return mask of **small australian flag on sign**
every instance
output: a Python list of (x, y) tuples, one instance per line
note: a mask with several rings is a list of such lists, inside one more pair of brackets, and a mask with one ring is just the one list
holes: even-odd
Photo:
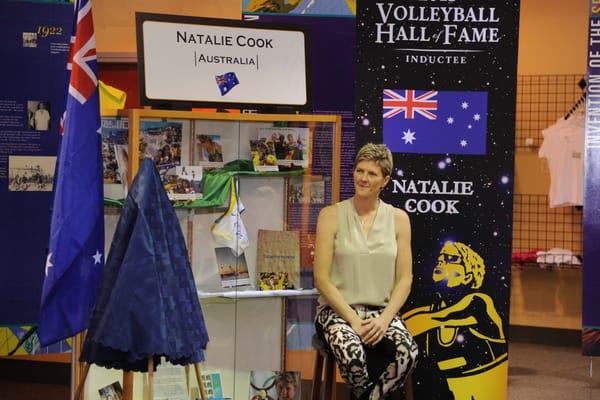
[(461, 154), (482, 155), (486, 154), (487, 130), (487, 92), (464, 91), (422, 91), (410, 89), (383, 89), (383, 140), (392, 152), (401, 153), (434, 154)]
[(228, 72), (222, 75), (215, 75), (216, 82), (220, 91), (221, 95), (222, 96), (226, 95), (232, 88), (239, 84), (239, 80), (234, 72)]

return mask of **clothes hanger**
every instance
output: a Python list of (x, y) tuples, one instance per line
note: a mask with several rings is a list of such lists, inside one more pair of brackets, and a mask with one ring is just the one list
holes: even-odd
[(572, 115), (580, 108), (582, 104), (585, 104), (586, 97), (587, 93), (585, 90), (587, 83), (583, 77), (578, 83), (578, 85), (584, 92), (567, 113), (565, 114), (564, 119), (566, 120)]

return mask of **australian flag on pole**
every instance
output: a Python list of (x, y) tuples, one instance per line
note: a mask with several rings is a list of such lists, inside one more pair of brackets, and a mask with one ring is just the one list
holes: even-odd
[(91, 2), (87, 0), (79, 0), (75, 9), (75, 24), (68, 65), (70, 71), (66, 108), (63, 118), (64, 127), (57, 164), (49, 243), (38, 325), (38, 333), (42, 347), (76, 334), (86, 328), (99, 290), (104, 262), (103, 175), (102, 167), (99, 102), (95, 38), (92, 19)]
[(486, 154), (487, 130), (487, 92), (465, 91), (423, 91), (408, 89), (383, 89), (383, 141), (394, 153), (443, 154), (462, 154), (481, 155)]
[(235, 73), (236, 72), (228, 72), (222, 75), (215, 75), (216, 82), (220, 91), (221, 95), (222, 96), (226, 95), (232, 88), (239, 84), (239, 81)]

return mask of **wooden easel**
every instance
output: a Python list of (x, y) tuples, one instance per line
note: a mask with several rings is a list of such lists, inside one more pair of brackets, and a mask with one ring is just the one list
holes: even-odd
[[(80, 376), (74, 396), (73, 400), (80, 400), (82, 397), (83, 390), (88, 373), (91, 365), (87, 363), (79, 363), (78, 361), (77, 366), (81, 371)], [(123, 371), (123, 400), (133, 400), (133, 371)], [(153, 400), (153, 381), (154, 369), (153, 356), (148, 356), (148, 381), (147, 400)], [(201, 400), (207, 400), (204, 384), (201, 378), (200, 363), (194, 363), (195, 373), (199, 388)]]

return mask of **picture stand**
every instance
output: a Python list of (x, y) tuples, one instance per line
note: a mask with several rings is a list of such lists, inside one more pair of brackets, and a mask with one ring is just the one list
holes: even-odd
[[(123, 371), (123, 400), (133, 400), (133, 371)], [(83, 363), (80, 380), (75, 391), (74, 400), (79, 400), (82, 398), (82, 394), (85, 383), (90, 367), (90, 363)], [(153, 360), (153, 356), (148, 356), (148, 377), (147, 400), (153, 400), (154, 393), (153, 386), (154, 365)], [(207, 400), (206, 391), (205, 393), (204, 383), (201, 378), (201, 371), (199, 362), (194, 364), (195, 373), (199, 388), (200, 394), (202, 400)]]

